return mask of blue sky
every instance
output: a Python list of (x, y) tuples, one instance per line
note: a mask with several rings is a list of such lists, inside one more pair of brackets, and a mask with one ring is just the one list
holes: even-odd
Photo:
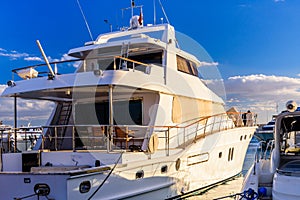
[[(181, 1), (161, 0), (170, 22), (179, 31), (193, 38), (202, 45), (218, 65), (219, 70), (224, 80), (226, 90), (228, 107), (237, 106), (239, 110), (244, 111), (250, 109), (260, 114), (259, 119), (264, 122), (270, 119), (271, 114), (275, 113), (277, 104), (279, 112), (283, 107), (285, 102), (291, 99), (300, 102), (299, 86), (300, 82), (300, 11), (300, 1), (296, 0), (230, 0), (226, 1), (212, 0), (195, 0)], [(19, 0), (0, 1), (0, 62), (1, 70), (0, 83), (2, 90), (7, 81), (11, 79), (11, 70), (17, 68), (42, 62), (42, 57), (35, 41), (40, 40), (45, 51), (50, 60), (61, 60), (70, 48), (78, 47), (91, 40), (76, 0), (68, 0), (64, 1), (58, 0), (44, 1), (28, 0), (20, 2)], [(109, 31), (109, 24), (112, 24), (114, 30), (124, 25), (129, 21), (125, 14), (122, 20), (121, 8), (130, 7), (130, 0), (81, 0), (79, 1), (87, 19), (94, 39), (101, 33)], [(153, 0), (135, 0), (136, 5), (144, 5), (144, 24), (153, 23)], [(0, 100), (0, 118), (9, 119), (5, 117), (5, 109), (10, 102), (6, 100)], [(166, 21), (156, 0), (157, 24), (162, 16)], [(30, 102), (29, 108), (35, 105)], [(108, 19), (108, 25), (103, 21)]]

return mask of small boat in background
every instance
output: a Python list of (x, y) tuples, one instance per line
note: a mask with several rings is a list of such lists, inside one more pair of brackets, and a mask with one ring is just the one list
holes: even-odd
[[(269, 142), (267, 146), (266, 151), (262, 156), (257, 156), (252, 166), (245, 177), (242, 189), (241, 197), (237, 198), (243, 200), (255, 199), (289, 200), (296, 200), (300, 199), (300, 192), (299, 188), (300, 176), (300, 112), (295, 102), (289, 101), (287, 104), (287, 110), (279, 114), (276, 118), (274, 132), (274, 140)], [(267, 153), (270, 147), (271, 153)]]
[(266, 142), (264, 143), (268, 143), (269, 141), (274, 139), (274, 135), (273, 137), (274, 132), (275, 122), (276, 116), (273, 116), (272, 120), (268, 122), (268, 123), (257, 128), (254, 134), (259, 140), (264, 141)]
[[(0, 144), (3, 152), (12, 152), (16, 151), (20, 152), (23, 151), (32, 150), (36, 142), (40, 137), (42, 133), (42, 127), (38, 126), (30, 126), (30, 124), (27, 125), (29, 126), (22, 126), (19, 128), (14, 128), (10, 125), (2, 125), (4, 124), (0, 125)], [(15, 141), (17, 141), (16, 145)]]

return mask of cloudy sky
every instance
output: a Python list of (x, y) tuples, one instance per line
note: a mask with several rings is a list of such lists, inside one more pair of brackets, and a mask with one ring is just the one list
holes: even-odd
[[(231, 0), (227, 1), (211, 0), (194, 0), (182, 1), (160, 0), (168, 17), (164, 16), (160, 8), (159, 0), (134, 0), (137, 5), (143, 4), (144, 23), (154, 23), (154, 12), (153, 5), (156, 4), (156, 23), (169, 21), (178, 31), (191, 37), (200, 44), (208, 53), (212, 59), (210, 63), (217, 67), (225, 85), (227, 107), (236, 106), (238, 110), (243, 111), (250, 110), (257, 113), (259, 122), (266, 122), (271, 119), (271, 115), (284, 108), (285, 102), (292, 99), (300, 104), (300, 93), (299, 89), (300, 81), (300, 11), (300, 2), (296, 0)], [(65, 59), (67, 51), (71, 48), (78, 47), (91, 40), (96, 38), (98, 34), (109, 31), (111, 24), (114, 31), (127, 24), (126, 12), (122, 14), (121, 8), (130, 7), (130, 0), (112, 0), (108, 1), (98, 0), (79, 0), (91, 31), (91, 37), (87, 29), (77, 2), (77, 0), (59, 1), (60, 0), (45, 1), (27, 0), (22, 2), (18, 0), (0, 1), (0, 27), (0, 64), (1, 68), (0, 85), (0, 92), (5, 88), (6, 82), (12, 78), (12, 69), (44, 62), (35, 41), (39, 39), (50, 61)], [(21, 106), (18, 114), (20, 122), (38, 124), (47, 118), (53, 105), (48, 102), (39, 103), (31, 101), (18, 101)], [(11, 123), (13, 111), (13, 100), (2, 98), (0, 102), (0, 120)], [(74, 70), (70, 65), (65, 71)]]

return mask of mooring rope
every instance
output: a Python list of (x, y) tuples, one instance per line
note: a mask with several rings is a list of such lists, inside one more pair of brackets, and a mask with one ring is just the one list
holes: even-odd
[(125, 152), (121, 152), (120, 156), (119, 157), (114, 166), (109, 173), (98, 187), (94, 192), (88, 199), (89, 200), (96, 194), (106, 181), (110, 176), (111, 174), (112, 173), (119, 162), (120, 158), (121, 160), (122, 154)]

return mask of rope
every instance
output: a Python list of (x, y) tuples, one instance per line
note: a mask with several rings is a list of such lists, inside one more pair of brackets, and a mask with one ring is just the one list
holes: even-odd
[(121, 159), (123, 153), (124, 153), (123, 151), (120, 155), (120, 156), (116, 162), (114, 166), (109, 173), (105, 178), (103, 181), (94, 192), (88, 199), (89, 200), (96, 194), (106, 181), (110, 176), (111, 174), (112, 173), (119, 162), (120, 158)]
[(239, 193), (238, 193), (231, 195), (221, 197), (213, 199), (213, 200), (217, 200), (233, 197), (240, 196), (239, 200), (254, 200), (258, 199), (258, 195), (253, 189), (249, 188), (250, 189), (243, 191), (245, 192)]

